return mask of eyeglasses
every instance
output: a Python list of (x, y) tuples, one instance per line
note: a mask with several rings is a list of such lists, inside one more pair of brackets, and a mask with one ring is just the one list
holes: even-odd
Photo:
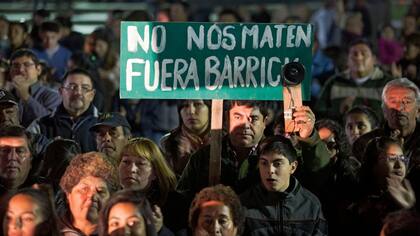
[(390, 155), (385, 158), (390, 162), (394, 162), (393, 163), (397, 161), (400, 161), (406, 164), (408, 164), (409, 160), (409, 158), (403, 155)]
[(93, 87), (92, 89), (90, 86), (84, 85), (80, 86), (76, 84), (70, 84), (66, 86), (63, 86), (63, 88), (69, 91), (74, 92), (79, 91), (79, 88), (83, 94), (93, 91)]
[(27, 69), (35, 65), (35, 63), (29, 62), (25, 62), (23, 63), (12, 63), (11, 65), (11, 69), (13, 70), (17, 70), (21, 68), (22, 65), (25, 69)]

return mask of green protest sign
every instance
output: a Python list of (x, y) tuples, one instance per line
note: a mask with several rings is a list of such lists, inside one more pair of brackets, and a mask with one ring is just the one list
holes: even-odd
[(121, 98), (193, 99), (225, 99), (282, 100), (281, 73), (283, 65), (293, 61), (297, 61), (303, 64), (306, 70), (306, 74), (302, 86), (303, 100), (310, 99), (310, 80), (311, 76), (313, 28), (308, 24), (284, 24), (198, 23), (121, 22), (120, 93)]

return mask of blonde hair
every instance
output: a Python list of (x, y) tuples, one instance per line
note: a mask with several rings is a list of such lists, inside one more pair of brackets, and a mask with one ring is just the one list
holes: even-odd
[(144, 158), (149, 161), (152, 165), (154, 173), (157, 177), (159, 192), (158, 201), (159, 205), (163, 205), (167, 197), (169, 192), (175, 190), (177, 182), (176, 177), (174, 173), (167, 163), (162, 153), (159, 148), (152, 140), (145, 138), (134, 138), (129, 140), (128, 144), (124, 147), (122, 151), (122, 155), (132, 155)]

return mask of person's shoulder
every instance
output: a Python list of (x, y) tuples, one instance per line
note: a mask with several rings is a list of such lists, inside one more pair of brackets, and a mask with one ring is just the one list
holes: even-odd
[(313, 193), (307, 189), (299, 183), (298, 190), (298, 191), (294, 197), (293, 198), (294, 200), (302, 202), (298, 205), (303, 204), (307, 206), (312, 206), (309, 208), (314, 210), (318, 209), (321, 209), (321, 203), (318, 197)]
[(256, 185), (250, 186), (249, 188), (239, 195), (240, 200), (243, 206), (248, 207), (248, 208), (254, 206), (255, 206), (258, 201), (255, 200), (259, 197), (256, 197), (261, 193), (258, 193), (258, 184)]

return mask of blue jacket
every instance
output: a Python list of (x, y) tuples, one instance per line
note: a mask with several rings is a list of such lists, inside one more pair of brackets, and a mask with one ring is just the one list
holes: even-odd
[(25, 128), (32, 123), (36, 119), (47, 115), (54, 111), (57, 106), (61, 104), (62, 99), (58, 92), (42, 85), (38, 82), (30, 86), (30, 98), (25, 102), (20, 99), (19, 105), (21, 113), (21, 123)]

